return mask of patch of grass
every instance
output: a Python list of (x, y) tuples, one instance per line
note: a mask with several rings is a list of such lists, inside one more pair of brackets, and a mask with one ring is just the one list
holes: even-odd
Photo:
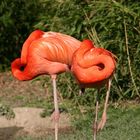
[(7, 105), (0, 104), (0, 116), (4, 116), (8, 119), (14, 118), (15, 116), (15, 115), (12, 109)]
[[(138, 106), (127, 108), (116, 108), (113, 106), (109, 108), (108, 113), (108, 118), (107, 123), (104, 129), (98, 133), (97, 139), (100, 140), (139, 140), (140, 132), (139, 130), (140, 126), (140, 107)], [(79, 114), (78, 118), (74, 120), (74, 126), (75, 130), (71, 132), (67, 133), (59, 133), (59, 139), (64, 140), (92, 140), (93, 138), (92, 130), (93, 120), (93, 114), (92, 112), (88, 112), (83, 115)], [(53, 140), (54, 138), (54, 134), (43, 137), (45, 136), (37, 138), (25, 136), (23, 137), (19, 137), (15, 140)], [(101, 112), (99, 112), (99, 116), (101, 116)]]
[(109, 140), (107, 139), (114, 140), (131, 140), (136, 139), (134, 140), (139, 140), (139, 136), (140, 134), (139, 130), (140, 126), (140, 119), (139, 121), (140, 115), (140, 108), (138, 107), (139, 108), (123, 109), (118, 109), (110, 108), (108, 113), (109, 115), (109, 119), (107, 124), (104, 130), (99, 134), (98, 139), (101, 140), (104, 138), (104, 140)]

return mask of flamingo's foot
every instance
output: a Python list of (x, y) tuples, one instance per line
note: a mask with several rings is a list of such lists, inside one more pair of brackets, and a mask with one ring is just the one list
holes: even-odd
[(102, 116), (102, 118), (98, 125), (97, 131), (102, 130), (105, 125), (107, 118), (107, 117), (106, 113), (103, 113)]
[(60, 112), (58, 111), (54, 111), (51, 116), (51, 120), (52, 120), (57, 123), (59, 122), (60, 114)]

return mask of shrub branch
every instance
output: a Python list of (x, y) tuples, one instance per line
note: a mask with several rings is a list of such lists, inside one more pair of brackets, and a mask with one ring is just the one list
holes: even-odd
[(125, 19), (124, 20), (124, 27), (125, 39), (125, 43), (127, 54), (127, 56), (129, 68), (131, 79), (135, 89), (137, 95), (140, 97), (136, 84), (134, 78), (131, 65), (130, 54), (129, 52), (128, 41), (127, 31)]

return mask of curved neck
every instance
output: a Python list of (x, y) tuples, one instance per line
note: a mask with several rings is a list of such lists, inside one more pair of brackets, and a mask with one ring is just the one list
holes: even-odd
[(12, 73), (18, 80), (31, 80), (32, 78), (32, 76), (28, 74), (24, 69), (23, 71), (20, 69), (26, 65), (21, 64), (21, 60), (22, 59), (18, 58), (17, 59), (13, 61), (11, 65)]
[(86, 64), (84, 60), (87, 59), (86, 55), (87, 51), (88, 53), (90, 49), (95, 48), (92, 42), (93, 41), (88, 40), (84, 40), (81, 44), (80, 48), (76, 51), (76, 55), (75, 56), (78, 64), (79, 65), (82, 67), (87, 67), (85, 66), (89, 65), (87, 61)]

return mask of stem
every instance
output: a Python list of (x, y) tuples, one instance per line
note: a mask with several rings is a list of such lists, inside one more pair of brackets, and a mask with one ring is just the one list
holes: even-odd
[(124, 20), (124, 25), (125, 39), (125, 43), (127, 54), (127, 56), (129, 68), (131, 79), (135, 89), (137, 95), (140, 97), (136, 84), (134, 78), (131, 65), (130, 56), (128, 44), (128, 40), (127, 31), (125, 19)]
[(119, 91), (118, 90), (119, 94), (118, 92), (120, 98), (119, 101), (122, 97), (123, 99), (123, 91), (119, 84), (118, 85), (118, 81), (116, 75), (114, 74), (113, 76), (117, 85), (117, 87)]

